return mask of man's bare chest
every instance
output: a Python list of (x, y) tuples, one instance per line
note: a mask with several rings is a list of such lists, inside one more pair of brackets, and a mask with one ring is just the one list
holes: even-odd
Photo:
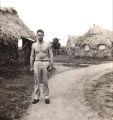
[(36, 53), (43, 52), (44, 52), (44, 53), (48, 51), (48, 46), (43, 44), (41, 44), (43, 45), (39, 44), (35, 46), (35, 51)]

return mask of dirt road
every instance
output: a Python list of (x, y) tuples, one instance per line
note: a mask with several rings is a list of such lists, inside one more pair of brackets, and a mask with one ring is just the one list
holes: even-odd
[[(84, 84), (86, 81), (84, 80), (91, 79), (92, 81), (92, 78), (97, 79), (104, 74), (109, 72), (113, 70), (113, 63), (105, 63), (107, 64), (93, 65), (92, 65), (88, 67), (80, 69), (70, 70), (57, 74), (53, 77), (51, 79), (49, 82), (51, 99), (51, 104), (47, 105), (44, 102), (44, 100), (43, 95), (41, 98), (39, 103), (30, 106), (27, 113), (23, 118), (22, 120), (103, 120), (97, 114), (97, 113), (88, 106), (87, 106), (84, 95)], [(105, 120), (107, 120), (106, 117)]]

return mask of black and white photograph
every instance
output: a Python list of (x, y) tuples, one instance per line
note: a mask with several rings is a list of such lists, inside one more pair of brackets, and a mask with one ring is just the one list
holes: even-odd
[(113, 120), (113, 0), (0, 0), (0, 120)]

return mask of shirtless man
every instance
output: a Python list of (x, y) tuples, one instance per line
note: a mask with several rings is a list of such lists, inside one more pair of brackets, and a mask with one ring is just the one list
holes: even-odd
[(35, 88), (34, 95), (34, 100), (31, 102), (34, 104), (38, 102), (39, 102), (40, 92), (40, 85), (41, 79), (42, 77), (43, 87), (43, 93), (45, 97), (45, 103), (48, 104), (50, 103), (49, 96), (48, 78), (48, 66), (50, 70), (53, 64), (53, 55), (52, 51), (51, 44), (43, 40), (44, 36), (44, 31), (40, 29), (38, 29), (36, 34), (37, 40), (36, 42), (32, 44), (31, 54), (30, 59), (30, 70), (33, 71), (34, 71), (35, 86), (34, 90)]

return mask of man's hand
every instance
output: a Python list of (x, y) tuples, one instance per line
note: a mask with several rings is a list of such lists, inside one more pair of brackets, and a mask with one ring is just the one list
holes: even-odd
[(50, 64), (49, 70), (52, 71), (52, 66)]
[(34, 70), (32, 66), (30, 69), (31, 72)]
[(53, 65), (54, 64), (50, 64), (47, 68), (48, 71), (52, 71)]

